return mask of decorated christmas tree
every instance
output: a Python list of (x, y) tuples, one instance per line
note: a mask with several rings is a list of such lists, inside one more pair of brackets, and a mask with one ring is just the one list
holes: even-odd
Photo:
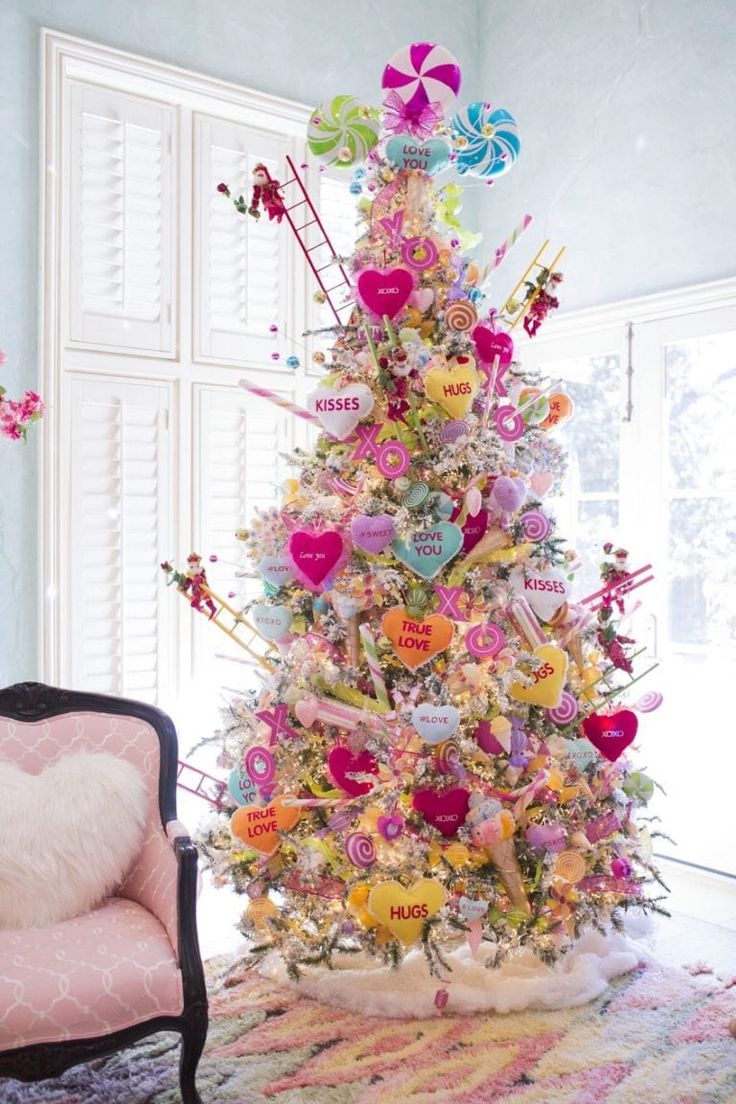
[[(656, 693), (627, 706), (638, 650), (622, 625), (628, 593), (650, 576), (629, 568), (626, 551), (606, 545), (599, 591), (576, 597), (577, 557), (557, 531), (551, 501), (561, 489), (567, 463), (557, 433), (574, 411), (563, 386), (522, 371), (514, 357), (514, 332), (523, 327), (531, 337), (557, 302), (559, 253), (547, 263), (540, 249), (516, 287), (494, 304), (487, 293), (488, 280), (531, 220), (526, 216), (486, 268), (466, 252), (473, 239), (458, 221), (459, 177), (491, 182), (511, 169), (520, 151), (516, 125), (509, 112), (480, 101), (444, 118), (460, 86), (460, 70), (448, 50), (416, 43), (395, 55), (383, 73), (384, 110), (370, 109), (343, 95), (313, 113), (308, 138), (313, 154), (351, 173), (350, 191), (360, 196), (358, 238), (352, 257), (331, 259), (347, 305), (321, 282), (317, 298), (333, 311), (330, 354), (315, 354), (326, 375), (301, 410), (244, 381), (244, 386), (315, 424), (315, 446), (292, 456), (294, 471), (282, 503), (246, 521), (241, 533), (264, 593), (242, 607), (231, 607), (210, 593), (198, 558), (187, 576), (167, 569), (198, 610), (219, 622), (224, 606), (235, 628), (247, 625), (261, 638), (265, 685), (232, 702), (220, 734), (222, 762), (231, 769), (228, 795), (201, 840), (217, 879), (247, 896), (243, 922), (255, 958), (276, 949), (292, 974), (348, 954), (399, 965), (409, 948), (421, 949), (434, 973), (446, 975), (458, 947), (492, 967), (523, 946), (550, 964), (587, 928), (610, 930), (629, 908), (659, 909), (645, 806), (654, 786), (627, 758), (637, 731), (637, 713), (657, 706)], [(282, 186), (260, 165), (251, 201), (231, 191), (236, 207), (246, 218), (266, 213), (297, 233)]]

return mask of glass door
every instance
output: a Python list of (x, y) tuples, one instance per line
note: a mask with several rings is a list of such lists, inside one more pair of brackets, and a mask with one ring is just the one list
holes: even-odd
[(736, 308), (723, 308), (642, 325), (637, 360), (641, 360), (637, 385), (637, 454), (640, 459), (638, 500), (641, 543), (655, 563), (656, 581), (643, 595), (650, 614), (652, 648), (662, 666), (651, 678), (665, 696), (664, 707), (649, 716), (643, 747), (650, 771), (667, 792), (656, 800), (656, 809), (674, 845), (661, 840), (656, 850), (673, 858), (736, 875), (736, 854), (727, 830), (727, 817), (733, 803), (736, 755), (729, 689), (736, 684)]
[(666, 790), (652, 804), (673, 844), (658, 838), (654, 850), (677, 859), (736, 875), (736, 854), (726, 830), (726, 815), (733, 802), (736, 756), (729, 687), (736, 684), (736, 306), (687, 313), (679, 317), (634, 322), (632, 353), (633, 375), (629, 394), (626, 319), (609, 328), (575, 334), (573, 318), (566, 320), (567, 336), (524, 342), (518, 351), (524, 367), (539, 368), (550, 378), (562, 378), (577, 407), (574, 418), (560, 433), (571, 455), (564, 497), (549, 501), (557, 513), (560, 530), (584, 561), (573, 592), (579, 599), (595, 589), (602, 542), (610, 540), (629, 549), (634, 569), (652, 561), (656, 580), (638, 593), (643, 609), (633, 618), (632, 633), (661, 665), (640, 688), (664, 693), (663, 707), (642, 717), (642, 736), (636, 761)]

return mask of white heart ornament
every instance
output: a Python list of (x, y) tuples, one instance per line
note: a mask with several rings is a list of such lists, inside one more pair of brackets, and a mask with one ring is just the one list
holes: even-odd
[(323, 387), (311, 392), (307, 397), (307, 409), (317, 418), (328, 433), (339, 440), (344, 440), (351, 435), (358, 423), (372, 411), (374, 404), (374, 396), (369, 387), (363, 384), (351, 384), (339, 390)]
[(571, 588), (566, 578), (559, 570), (552, 568), (538, 571), (528, 568), (524, 570), (517, 568), (510, 573), (509, 580), (515, 593), (525, 598), (532, 609), (542, 621), (548, 622), (568, 599)]
[(289, 608), (282, 605), (272, 606), (264, 604), (259, 604), (251, 607), (251, 618), (260, 635), (270, 642), (282, 639), (288, 632), (293, 620), (293, 614)]
[(292, 566), (284, 556), (269, 556), (262, 557), (257, 565), (257, 569), (265, 581), (273, 586), (279, 587), (294, 581), (294, 575)]
[(481, 919), (487, 914), (489, 905), (487, 901), (483, 901), (475, 900), (461, 895), (458, 903), (461, 914), (465, 919), (472, 921)]
[(412, 724), (423, 740), (432, 745), (438, 744), (445, 741), (455, 732), (460, 719), (459, 712), (454, 706), (449, 705), (439, 706), (426, 703), (415, 706), (412, 717)]
[(346, 620), (358, 612), (361, 607), (354, 597), (334, 590), (331, 595), (331, 600), (334, 611), (341, 619)]

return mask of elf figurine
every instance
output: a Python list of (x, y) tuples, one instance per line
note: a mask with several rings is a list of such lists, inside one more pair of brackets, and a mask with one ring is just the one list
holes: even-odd
[(203, 602), (208, 609), (210, 621), (216, 612), (216, 606), (210, 595), (207, 583), (206, 573), (201, 564), (201, 556), (193, 553), (187, 557), (188, 569), (186, 573), (186, 580), (183, 589), (191, 592), (190, 601), (192, 608), (200, 612), (206, 612), (202, 607)]
[(252, 172), (253, 186), (251, 204), (247, 212), (256, 219), (260, 218), (259, 205), (262, 205), (270, 220), (275, 220), (280, 224), (285, 211), (284, 203), (279, 191), (280, 182), (271, 178), (265, 165), (258, 163)]

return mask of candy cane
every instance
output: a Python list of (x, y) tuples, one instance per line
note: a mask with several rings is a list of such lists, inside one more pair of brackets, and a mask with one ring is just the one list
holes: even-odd
[(392, 708), (378, 658), (375, 639), (369, 625), (361, 624), (359, 630), (367, 660), (369, 670), (378, 702), (387, 709)]
[(319, 424), (319, 419), (312, 413), (280, 395), (262, 387), (257, 386), (250, 383), (244, 379), (239, 380), (239, 387), (248, 392), (271, 402), (275, 405), (307, 421)]
[(500, 266), (507, 254), (533, 220), (531, 215), (525, 214), (518, 226), (514, 229), (509, 237), (497, 248), (495, 258), (490, 267), (491, 272)]

